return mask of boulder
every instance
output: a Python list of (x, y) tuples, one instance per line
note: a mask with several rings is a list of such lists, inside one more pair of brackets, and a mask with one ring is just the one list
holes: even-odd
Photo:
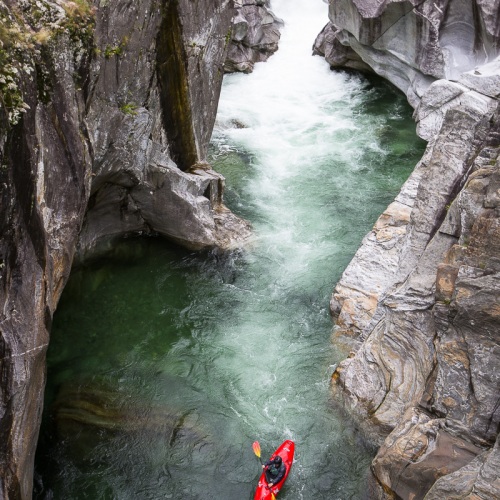
[[(383, 0), (375, 2), (364, 0), (336, 0), (330, 2), (329, 16), (331, 27), (327, 29), (335, 34), (336, 43), (329, 48), (329, 62), (334, 66), (346, 66), (359, 65), (360, 58), (363, 63), (362, 69), (368, 68), (389, 80), (406, 94), (411, 104), (415, 107), (430, 84), (435, 80), (444, 79), (456, 81), (463, 74), (494, 61), (498, 55), (500, 8), (499, 0), (490, 1), (482, 0), (441, 0), (437, 1), (423, 0)], [(316, 51), (325, 53), (325, 48), (320, 49), (324, 38), (324, 30), (315, 43)], [(343, 62), (346, 56), (349, 62)]]
[(278, 44), (280, 37), (280, 30), (284, 22), (277, 18), (270, 9), (269, 2), (261, 0), (235, 0), (236, 13), (233, 20), (233, 26), (229, 34), (229, 43), (228, 54), (223, 68), (226, 73), (240, 72), (247, 73), (253, 72), (254, 63), (265, 61), (278, 50)]

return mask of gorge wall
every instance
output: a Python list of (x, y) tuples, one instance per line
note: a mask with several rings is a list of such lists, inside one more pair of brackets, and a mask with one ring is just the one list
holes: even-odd
[[(159, 234), (189, 248), (230, 247), (243, 243), (251, 235), (248, 225), (225, 209), (222, 198), (224, 180), (204, 161), (224, 71), (252, 71), (253, 65), (276, 50), (280, 23), (261, 0), (235, 0), (236, 14), (231, 0), (143, 0), (131, 1), (0, 0), (0, 285), (0, 498), (30, 498), (34, 456), (43, 400), (45, 363), (51, 320), (75, 257), (81, 260), (112, 245), (115, 238), (130, 234)], [(499, 498), (500, 352), (499, 304), (500, 192), (500, 64), (497, 58), (500, 48), (500, 0), (331, 0), (330, 21), (318, 38), (315, 49), (332, 65), (377, 72), (405, 92), (414, 109), (419, 134), (429, 142), (427, 151), (401, 192), (376, 223), (337, 286), (330, 307), (338, 318), (335, 335), (350, 338), (353, 353), (336, 368), (332, 389), (381, 447), (371, 466), (380, 498)]]
[(414, 109), (418, 135), (428, 141), (426, 152), (394, 202), (381, 215), (337, 285), (331, 301), (331, 311), (337, 319), (334, 335), (350, 341), (353, 352), (334, 370), (332, 386), (335, 395), (372, 438), (382, 445), (371, 465), (377, 498), (430, 499), (500, 499), (500, 441), (500, 170), (500, 2), (496, 0), (380, 0), (330, 0), (329, 22), (316, 41), (314, 53), (325, 56), (330, 65), (377, 72), (405, 92)]
[(224, 180), (206, 164), (206, 151), (214, 122), (226, 57), (232, 37), (233, 1), (108, 0), (6, 0), (0, 1), (0, 234), (0, 335), (0, 498), (31, 498), (34, 455), (41, 417), (45, 379), (45, 356), (53, 314), (75, 258), (83, 259), (107, 248), (118, 237), (131, 234), (158, 234), (192, 249), (239, 246), (251, 235), (248, 224), (234, 216), (222, 203)]

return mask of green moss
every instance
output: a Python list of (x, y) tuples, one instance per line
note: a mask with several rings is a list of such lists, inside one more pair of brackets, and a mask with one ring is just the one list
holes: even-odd
[(13, 16), (7, 11), (0, 11), (0, 105), (4, 108), (10, 124), (14, 125), (18, 123), (23, 113), (27, 107), (24, 101), (21, 89), (19, 85), (23, 71), (23, 64), (26, 58), (24, 52), (29, 49), (29, 38)]
[[(65, 4), (67, 5), (71, 5), (71, 14), (81, 16), (81, 17), (93, 14), (93, 9), (89, 1), (85, 0), (72, 0), (69, 4)], [(68, 13), (68, 7), (66, 6), (65, 9)]]
[(76, 0), (64, 5), (67, 16), (62, 26), (69, 34), (72, 41), (74, 42), (86, 44), (93, 42), (95, 22), (95, 14), (94, 10), (86, 0)]
[(108, 46), (104, 49), (103, 54), (106, 59), (108, 59), (116, 55), (117, 56), (121, 55), (122, 51), (122, 47), (119, 45), (115, 46)]
[(226, 48), (227, 46), (230, 42), (232, 38), (232, 31), (230, 28), (225, 36), (225, 44)]
[(124, 103), (120, 108), (120, 109), (123, 113), (128, 115), (135, 116), (138, 114), (137, 110), (137, 106), (133, 103)]
[(129, 39), (126, 35), (119, 44), (113, 45), (107, 45), (103, 51), (102, 52), (102, 53), (106, 59), (109, 59), (114, 56), (119, 56), (123, 54), (129, 40)]

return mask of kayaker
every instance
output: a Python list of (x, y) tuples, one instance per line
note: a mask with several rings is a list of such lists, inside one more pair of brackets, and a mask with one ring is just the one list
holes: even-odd
[(282, 458), (278, 455), (273, 459), (268, 461), (263, 465), (266, 475), (266, 479), (268, 482), (268, 486), (271, 487), (276, 484), (284, 477), (286, 470), (286, 466), (282, 463)]

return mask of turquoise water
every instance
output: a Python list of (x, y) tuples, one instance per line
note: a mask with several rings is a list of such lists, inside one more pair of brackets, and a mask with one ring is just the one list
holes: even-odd
[(327, 17), (323, 2), (276, 1), (273, 8), (286, 22), (280, 50), (268, 63), (258, 65), (253, 74), (226, 76), (210, 153), (212, 164), (226, 176), (226, 202), (232, 210), (252, 222), (255, 238), (249, 247), (241, 251), (191, 253), (158, 239), (123, 241), (108, 257), (75, 269), (56, 313), (49, 352), (46, 408), (36, 466), (36, 498), (77, 499), (251, 499), (261, 470), (251, 442), (259, 439), (265, 459), (285, 438), (296, 441), (296, 462), (279, 499), (357, 499), (366, 496), (365, 479), (372, 454), (352, 426), (333, 406), (329, 396), (329, 380), (334, 366), (345, 354), (330, 341), (332, 324), (328, 309), (329, 298), (336, 281), (380, 213), (390, 203), (422, 153), (424, 144), (416, 138), (410, 110), (403, 96), (382, 81), (330, 70), (322, 59), (310, 56), (311, 43)]

